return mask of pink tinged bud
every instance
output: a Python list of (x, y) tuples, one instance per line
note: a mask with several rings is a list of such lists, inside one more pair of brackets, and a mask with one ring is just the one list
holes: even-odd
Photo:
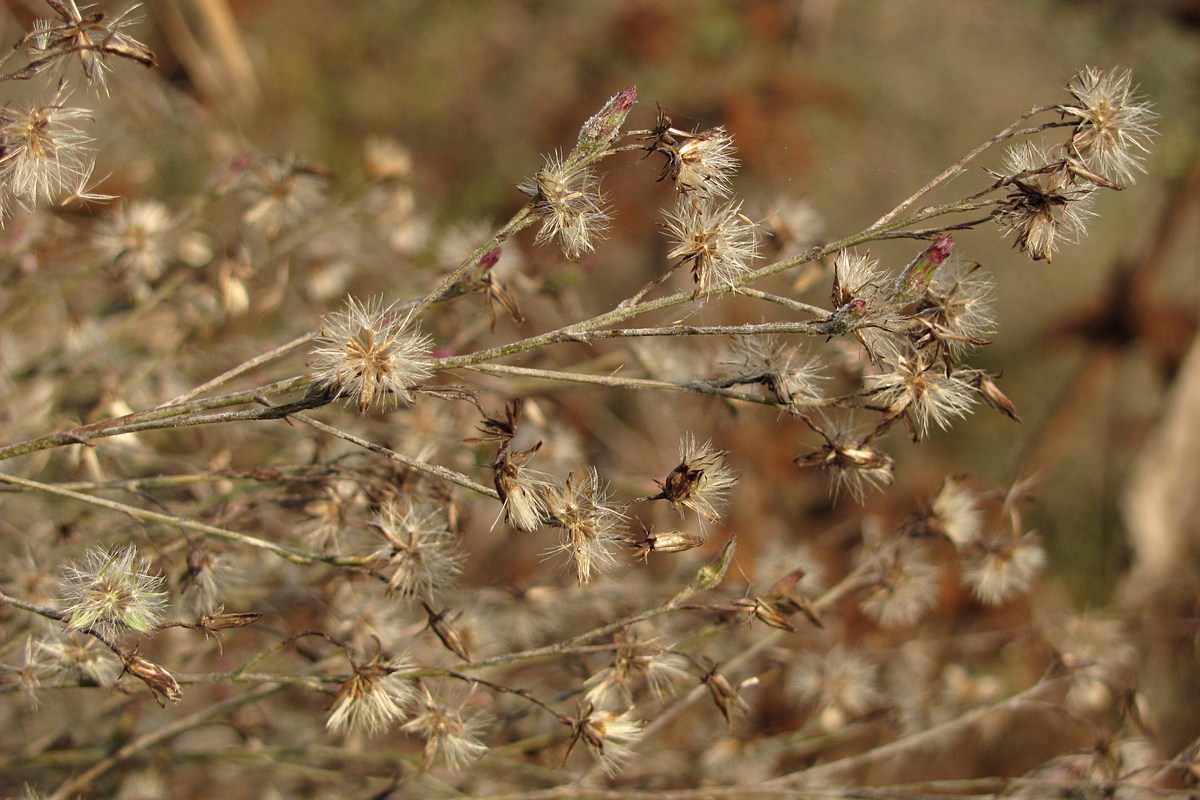
[(637, 99), (637, 87), (630, 87), (613, 96), (600, 111), (588, 120), (581, 129), (575, 151), (591, 154), (607, 147), (615, 140), (627, 116)]
[(455, 352), (454, 348), (449, 345), (438, 345), (433, 348), (432, 352), (433, 358), (447, 358), (452, 356)]
[(911, 302), (921, 297), (925, 292), (934, 274), (950, 256), (954, 247), (954, 239), (948, 234), (944, 234), (912, 262), (906, 268), (899, 278), (897, 285), (896, 300), (902, 303)]
[(479, 267), (483, 270), (488, 270), (494, 267), (501, 257), (502, 248), (498, 246), (487, 251), (480, 260)]

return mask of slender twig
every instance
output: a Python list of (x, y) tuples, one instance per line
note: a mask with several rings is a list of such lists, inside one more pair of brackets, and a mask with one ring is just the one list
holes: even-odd
[(84, 790), (97, 778), (141, 752), (161, 744), (186, 732), (202, 726), (213, 720), (219, 719), (245, 705), (259, 701), (281, 690), (285, 686), (278, 684), (269, 684), (249, 691), (245, 694), (206, 706), (196, 712), (135, 739), (122, 746), (112, 754), (78, 775), (65, 781), (49, 796), (48, 800), (65, 800), (76, 793)]
[(319, 562), (337, 566), (360, 566), (364, 562), (362, 558), (321, 554), (269, 541), (242, 533), (206, 524), (195, 520), (148, 510), (122, 503), (7, 474), (0, 472), (0, 481), (123, 513), (135, 518), (191, 530), (224, 540), (270, 552), (298, 564), (306, 564)]

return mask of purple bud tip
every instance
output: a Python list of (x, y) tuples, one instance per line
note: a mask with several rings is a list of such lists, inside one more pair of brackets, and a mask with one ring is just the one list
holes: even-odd
[(451, 345), (437, 345), (433, 350), (432, 355), (436, 358), (447, 358), (453, 356), (455, 352), (454, 348)]
[(934, 244), (926, 251), (926, 257), (936, 265), (939, 265), (945, 261), (953, 251), (954, 245), (954, 241), (952, 236), (948, 234), (944, 234), (935, 240)]
[(502, 248), (498, 246), (486, 252), (479, 262), (481, 268), (484, 270), (492, 269), (501, 257)]
[(620, 112), (628, 112), (633, 106), (637, 99), (637, 91), (636, 87), (630, 87), (623, 90), (613, 97), (611, 104), (611, 109)]

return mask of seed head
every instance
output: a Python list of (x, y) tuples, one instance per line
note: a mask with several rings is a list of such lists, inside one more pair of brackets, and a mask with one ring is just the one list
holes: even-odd
[(595, 249), (595, 240), (602, 238), (609, 225), (609, 217), (596, 173), (589, 168), (570, 164), (559, 156), (546, 156), (544, 167), (534, 176), (520, 183), (517, 188), (532, 198), (534, 210), (543, 220), (535, 240), (539, 245), (557, 239), (565, 257), (570, 260), (576, 260)]
[(160, 278), (172, 254), (172, 219), (170, 211), (161, 202), (152, 201), (134, 201), (117, 207), (109, 217), (98, 226), (93, 237), (93, 245), (101, 257), (128, 272), (130, 280), (140, 285), (148, 284)]
[(661, 490), (660, 497), (669, 501), (681, 515), (686, 507), (708, 522), (716, 522), (721, 518), (717, 508), (724, 503), (727, 492), (736, 482), (737, 476), (725, 461), (726, 453), (712, 447), (711, 440), (699, 445), (690, 432), (682, 440), (680, 446), (681, 463), (661, 482), (656, 481)]
[(691, 195), (693, 199), (709, 201), (730, 196), (732, 191), (731, 178), (738, 166), (732, 137), (723, 126), (700, 132), (687, 132), (673, 127), (670, 118), (660, 112), (657, 125), (646, 139), (650, 142), (644, 147), (648, 152), (661, 154), (666, 159), (659, 180), (670, 178), (681, 194)]
[(560, 543), (555, 551), (566, 553), (570, 557), (581, 585), (589, 581), (592, 573), (615, 562), (615, 552), (623, 540), (622, 532), (625, 516), (609, 499), (606, 487), (602, 485), (598, 472), (593, 467), (582, 481), (576, 481), (573, 474), (569, 474), (564, 483), (550, 485), (546, 491), (546, 504), (550, 524), (561, 529)]
[(146, 634), (160, 624), (167, 596), (163, 589), (164, 577), (151, 574), (149, 562), (139, 556), (133, 545), (117, 549), (91, 548), (85, 552), (82, 565), (70, 565), (66, 568), (63, 594), (67, 626), (70, 630), (93, 631), (110, 643), (128, 630)]
[(1067, 146), (1068, 150), (1106, 178), (1133, 184), (1137, 172), (1146, 172), (1142, 158), (1148, 151), (1149, 138), (1156, 133), (1151, 124), (1156, 117), (1148, 103), (1135, 96), (1129, 71), (1112, 70), (1106, 73), (1091, 67), (1086, 67), (1072, 78), (1067, 88), (1077, 103), (1060, 105), (1060, 111), (1079, 120)]
[(399, 659), (384, 659), (378, 655), (368, 663), (355, 666), (353, 675), (343, 683), (334, 703), (327, 724), (328, 730), (339, 733), (357, 732), (372, 736), (384, 732), (406, 718), (406, 709), (415, 702), (417, 694), (411, 679), (403, 678), (402, 673), (410, 666)]
[(795, 459), (795, 463), (802, 467), (817, 467), (827, 474), (831, 494), (835, 500), (844, 488), (856, 501), (862, 503), (865, 488), (879, 488), (891, 483), (893, 475), (893, 462), (889, 456), (865, 443), (864, 436), (848, 428), (835, 428), (829, 433), (822, 430), (817, 430), (825, 440), (822, 446)]
[(735, 336), (732, 343), (733, 352), (725, 365), (730, 371), (727, 382), (731, 384), (763, 384), (779, 403), (789, 406), (802, 407), (813, 405), (823, 397), (819, 384), (825, 377), (821, 372), (823, 364), (818, 358), (806, 357), (779, 336)]
[(754, 224), (740, 213), (741, 203), (716, 204), (685, 199), (677, 211), (667, 213), (667, 229), (676, 246), (668, 253), (668, 259), (679, 259), (681, 265), (689, 263), (696, 286), (695, 297), (706, 293), (710, 287), (732, 288), (740, 277), (750, 271), (750, 261), (758, 256), (758, 238)]
[(592, 711), (588, 716), (575, 722), (576, 729), (575, 738), (583, 740), (607, 775), (615, 775), (634, 756), (633, 747), (642, 737), (642, 724), (633, 717), (631, 709), (621, 713), (607, 710)]
[(483, 716), (464, 712), (466, 697), (457, 702), (447, 703), (437, 700), (423, 683), (418, 704), (419, 709), (410, 721), (403, 726), (403, 730), (425, 738), (425, 762), (427, 766), (439, 761), (443, 762), (452, 770), (459, 770), (486, 752), (488, 748), (479, 740), (487, 721)]
[(377, 300), (362, 304), (350, 297), (345, 310), (331, 315), (324, 320), (310, 363), (314, 384), (340, 398), (355, 402), (359, 413), (365, 413), (375, 402), (384, 408), (412, 402), (411, 388), (432, 375), (431, 340), (414, 329), (410, 329), (411, 318), (391, 306), (385, 307)]
[(826, 730), (835, 731), (854, 719), (868, 712), (880, 702), (881, 696), (876, 687), (877, 679), (875, 666), (863, 656), (850, 652), (838, 645), (823, 655), (811, 653), (800, 658), (791, 682), (792, 687), (804, 701), (814, 706), (821, 712), (819, 721)]
[(894, 358), (893, 370), (883, 374), (867, 376), (864, 380), (864, 391), (873, 396), (884, 407), (887, 418), (891, 419), (909, 413), (916, 423), (916, 433), (922, 437), (927, 435), (931, 421), (944, 430), (948, 428), (952, 418), (961, 418), (968, 413), (974, 401), (974, 389), (957, 371), (947, 375), (944, 366), (939, 363), (931, 363), (928, 355), (922, 350), (905, 356), (899, 355)]
[(50, 105), (18, 109), (10, 108), (0, 109), (0, 193), (6, 213), (12, 201), (28, 210), (39, 204), (52, 201), (64, 193), (70, 193), (90, 178), (92, 168), (86, 147), (93, 140), (76, 127), (78, 120), (92, 120), (90, 112), (80, 108), (70, 108), (61, 104), (66, 99), (59, 94)]
[(403, 597), (432, 601), (437, 594), (451, 588), (461, 569), (462, 554), (457, 549), (455, 538), (448, 529), (444, 511), (420, 504), (407, 506), (395, 500), (385, 502), (371, 523), (387, 543), (374, 555), (381, 560), (383, 570), (392, 570), (387, 583), (390, 591)]
[(1077, 180), (1064, 160), (1051, 158), (1046, 152), (1031, 143), (1026, 142), (1009, 149), (1004, 160), (1005, 173), (1003, 180), (1009, 188), (1008, 193), (1000, 203), (996, 219), (1001, 226), (1015, 237), (1015, 246), (1035, 260), (1044, 260), (1051, 263), (1060, 240), (1072, 243), (1086, 235), (1086, 219), (1094, 185)]
[(862, 610), (884, 627), (905, 627), (915, 624), (934, 604), (938, 595), (938, 569), (928, 561), (925, 551), (919, 542), (902, 539), (884, 543), (868, 555), (875, 583), (867, 592), (861, 603)]
[(997, 541), (981, 542), (975, 550), (966, 557), (963, 581), (979, 601), (987, 605), (998, 605), (1016, 596), (1026, 593), (1044, 566), (1046, 559), (1045, 553), (1034, 534), (1027, 534), (1017, 539), (1003, 538)]

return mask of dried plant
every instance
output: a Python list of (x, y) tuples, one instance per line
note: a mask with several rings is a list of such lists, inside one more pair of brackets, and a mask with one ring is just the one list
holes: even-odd
[[(962, 232), (996, 226), (1028, 259), (1047, 262), (1094, 223), (1092, 200), (1143, 173), (1155, 117), (1126, 72), (1085, 68), (1066, 84), (1066, 99), (1033, 108), (865, 229), (815, 242), (810, 209), (755, 220), (737, 193), (736, 129), (682, 130), (661, 110), (639, 131), (636, 89), (618, 92), (582, 125), (577, 140), (516, 185), (528, 200), (499, 228), (439, 227), (408, 184), (418, 163), (399, 144), (372, 139), (359, 187), (293, 156), (245, 154), (226, 164), (186, 202), (100, 195), (92, 184), (94, 115), (72, 99), (120, 102), (119, 73), (155, 59), (134, 36), (136, 18), (48, 0), (47, 16), (17, 42), (0, 79), (47, 80), (44, 102), (0, 111), (0, 217), (30, 232), (20, 257), (86, 263), (63, 289), (72, 308), (54, 345), (11, 326), (5, 335), (4, 558), (0, 571), (1, 792), (28, 797), (127, 796), (143, 783), (166, 797), (182, 775), (213, 794), (230, 764), (257, 763), (241, 795), (341, 795), (371, 778), (370, 796), (632, 797), (639, 787), (674, 797), (983, 794), (1139, 797), (1197, 764), (1193, 751), (1152, 754), (1136, 725), (1137, 685), (1125, 632), (1107, 620), (1043, 622), (1028, 609), (1048, 555), (1026, 521), (1030, 483), (990, 492), (966, 476), (947, 477), (929, 498), (847, 513), (896, 480), (897, 454), (985, 407), (1019, 419), (997, 376), (968, 362), (1004, 325), (991, 303), (996, 279), (963, 254)], [(519, 258), (526, 245), (603, 265), (614, 214), (602, 178), (614, 162), (673, 186), (657, 266), (611, 303)], [(1062, 730), (1021, 779), (964, 769), (942, 774), (927, 755), (1039, 721)], [(727, 409), (773, 417), (781, 440), (795, 437), (787, 489), (759, 469), (753, 451), (704, 422)], [(826, 488), (805, 501), (848, 522), (795, 519), (804, 537), (760, 535), (741, 497), (791, 491), (817, 476)], [(233, 321), (244, 331), (267, 319), (291, 323), (296, 335), (234, 364), (214, 342)], [(586, 437), (563, 399), (574, 387), (603, 403), (628, 393), (638, 398)], [(44, 302), (50, 291), (27, 280), (0, 302), (6, 321)], [(986, 157), (973, 189), (951, 202), (918, 203)], [(359, 296), (350, 290), (372, 263), (389, 263), (389, 296)], [(1039, 679), (1003, 666), (1001, 647), (1037, 652), (1047, 670)], [(881, 240), (913, 240), (906, 263), (889, 264), (864, 249)], [(804, 268), (822, 285), (806, 300), (775, 278)], [(55, 217), (50, 205), (107, 202), (93, 217)], [(756, 567), (741, 559), (739, 541), (761, 551)], [(949, 625), (953, 604), (978, 618)], [(729, 321), (750, 302), (754, 321)], [(1023, 621), (1006, 628), (997, 606)]]

